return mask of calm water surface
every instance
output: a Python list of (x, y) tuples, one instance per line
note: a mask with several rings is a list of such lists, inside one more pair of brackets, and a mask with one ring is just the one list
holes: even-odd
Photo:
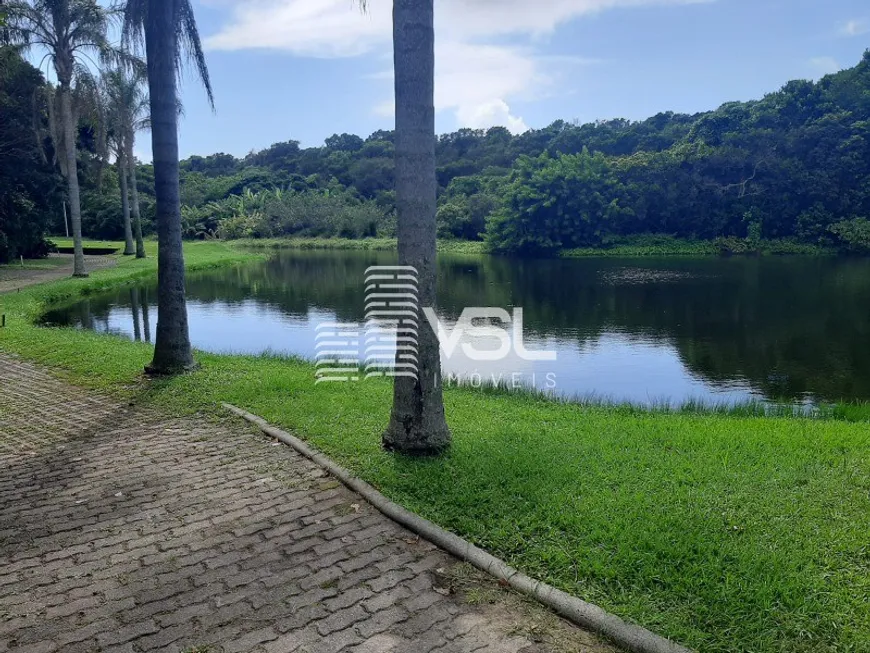
[[(468, 381), (499, 379), (547, 388), (565, 396), (583, 395), (637, 403), (699, 401), (730, 402), (749, 399), (786, 399), (799, 402), (870, 399), (870, 261), (857, 259), (768, 258), (517, 260), (502, 257), (439, 257), (439, 316), (450, 325), (467, 306), (523, 307), (526, 347), (557, 351), (557, 361), (528, 363), (514, 356), (496, 363), (478, 363), (457, 353), (444, 362), (446, 372)], [(315, 357), (315, 327), (323, 321), (362, 322), (364, 313), (364, 271), (369, 266), (395, 263), (392, 252), (286, 251), (271, 260), (188, 276), (188, 291), (191, 337), (196, 348), (217, 352), (260, 353), (267, 351)], [(156, 324), (156, 283), (105, 293), (45, 315), (45, 323), (79, 327), (151, 341)]]

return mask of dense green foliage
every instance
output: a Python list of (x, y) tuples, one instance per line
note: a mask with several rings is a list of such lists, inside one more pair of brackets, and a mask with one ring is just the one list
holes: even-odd
[(47, 251), (44, 235), (52, 218), (61, 214), (61, 178), (49, 163), (42, 143), (37, 134), (48, 118), (35, 101), (44, 83), (42, 75), (11, 48), (1, 47), (0, 52), (0, 157), (0, 263), (22, 256), (33, 257), (44, 255)]
[[(693, 115), (664, 113), (640, 122), (614, 120), (578, 125), (560, 122), (515, 136), (500, 126), (485, 130), (464, 129), (438, 137), (436, 148), (439, 190), (438, 237), (485, 241), (496, 252), (531, 254), (623, 248), (642, 238), (644, 242), (707, 241), (700, 249), (713, 253), (804, 252), (820, 246), (867, 254), (870, 206), (870, 52), (857, 66), (815, 82), (795, 81), (757, 101), (726, 104), (714, 111)], [(361, 238), (394, 235), (394, 133), (380, 130), (365, 138), (347, 134), (330, 136), (321, 147), (302, 148), (296, 140), (278, 143), (240, 159), (224, 153), (191, 157), (181, 162), (181, 197), (186, 238), (333, 237)], [(79, 137), (84, 230), (91, 237), (118, 238), (122, 229), (120, 197), (112, 173), (99, 163), (93, 125), (81, 124)], [(139, 165), (138, 185), (146, 234), (153, 229), (153, 168)], [(62, 231), (56, 214), (52, 229)]]
[[(579, 125), (560, 122), (515, 136), (502, 127), (480, 130), (464, 129), (438, 137), (436, 147), (439, 190), (438, 237), (485, 241), (493, 251), (534, 254), (623, 248), (643, 237), (656, 242), (707, 241), (700, 249), (713, 253), (806, 252), (817, 246), (867, 254), (870, 211), (870, 56), (868, 52), (856, 67), (816, 81), (794, 81), (758, 101), (728, 103), (714, 111), (693, 115), (663, 113), (643, 121), (611, 120)], [(297, 141), (282, 142), (239, 159), (223, 153), (181, 161), (181, 197), (186, 238), (389, 236), (394, 235), (394, 132), (378, 131), (365, 138), (347, 134), (330, 136), (321, 147), (302, 148)], [(95, 127), (83, 121), (78, 132), (84, 233), (93, 238), (118, 238), (122, 232), (121, 202), (114, 173), (99, 160)], [(138, 183), (145, 233), (153, 231), (153, 167), (138, 166)], [(55, 233), (63, 233), (62, 212), (33, 208)], [(41, 183), (37, 174), (27, 174), (28, 183)], [(3, 168), (16, 166), (4, 155)], [(17, 99), (20, 112), (30, 100)]]
[[(641, 234), (659, 234), (682, 239), (712, 241), (714, 251), (745, 253), (771, 249), (764, 244), (776, 239), (781, 251), (804, 251), (801, 245), (827, 245), (854, 252), (865, 251), (861, 219), (870, 215), (870, 52), (856, 67), (816, 81), (794, 81), (758, 101), (728, 103), (714, 111), (693, 115), (663, 113), (641, 122), (615, 120), (579, 125), (557, 121), (548, 127), (514, 136), (501, 126), (485, 130), (464, 129), (438, 137), (439, 235), (443, 238), (482, 239), (498, 252), (542, 253), (575, 248), (611, 246)], [(182, 161), (182, 201), (187, 207), (187, 231), (190, 236), (225, 235), (371, 235), (372, 230), (358, 225), (374, 225), (376, 235), (390, 235), (393, 209), (393, 132), (379, 130), (365, 139), (347, 134), (331, 136), (322, 147), (301, 148), (296, 140), (280, 143), (240, 159), (224, 153)], [(277, 189), (289, 192), (279, 209), (273, 198), (268, 220), (258, 207), (251, 216), (236, 210), (245, 190), (255, 193)], [(314, 218), (311, 223), (282, 217), (308, 202), (319, 212), (330, 206), (335, 219)], [(235, 221), (222, 232), (220, 223), (232, 217)], [(302, 199), (313, 193), (318, 199)]]
[(221, 201), (210, 202), (199, 207), (186, 205), (181, 209), (185, 237), (203, 239), (217, 237), (233, 239), (246, 238), (271, 238), (285, 236), (314, 237), (335, 237), (356, 239), (388, 234), (394, 231), (394, 223), (372, 202), (364, 202), (341, 188), (332, 191), (311, 189), (304, 191), (274, 189), (252, 192), (249, 187), (240, 195), (232, 195)]
[[(820, 82), (795, 81), (759, 101), (725, 104), (716, 111), (694, 117), (689, 126), (683, 118), (666, 114), (625, 128), (624, 137), (655, 121), (672, 136), (682, 129), (685, 134), (664, 150), (639, 138), (631, 139), (633, 150), (626, 150), (625, 140), (603, 143), (579, 138), (557, 139), (542, 155), (519, 158), (505, 187), (503, 206), (490, 217), (487, 236), (494, 249), (506, 251), (545, 250), (606, 245), (617, 238), (645, 232), (694, 239), (722, 239), (722, 250), (756, 249), (763, 239), (791, 239), (805, 243), (829, 243), (861, 252), (865, 222), (857, 218), (870, 215), (870, 52), (856, 68), (823, 78)], [(575, 128), (567, 128), (562, 135), (570, 137)]]
[[(3, 47), (0, 51), (0, 139), (0, 262), (22, 255), (26, 257), (43, 255), (48, 251), (44, 234), (63, 234), (69, 226), (64, 223), (63, 204), (66, 198), (65, 185), (60, 169), (60, 153), (56, 152), (50, 123), (57, 120), (50, 105), (51, 89), (39, 72), (10, 47)], [(82, 114), (79, 121), (77, 139), (78, 173), (81, 187), (82, 229), (86, 236), (115, 239), (123, 236), (123, 220), (120, 192), (116, 167), (108, 165), (103, 142), (107, 135), (93, 114)], [(154, 198), (153, 167), (140, 164), (137, 179), (145, 233), (153, 232)]]

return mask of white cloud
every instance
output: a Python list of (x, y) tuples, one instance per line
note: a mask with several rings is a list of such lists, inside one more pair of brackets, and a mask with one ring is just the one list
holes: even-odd
[(465, 127), (484, 128), (499, 125), (507, 127), (514, 132), (526, 131), (527, 127), (521, 118), (511, 115), (507, 99), (523, 96), (546, 83), (547, 79), (534, 55), (516, 47), (451, 42), (437, 44), (435, 105), (437, 110), (451, 109), (455, 111), (458, 124)]
[(217, 33), (205, 39), (205, 47), (216, 50), (267, 49), (284, 50), (298, 55), (320, 57), (348, 57), (362, 54), (389, 40), (391, 32), (390, 11), (376, 0), (370, 3), (368, 13), (362, 14), (354, 0), (240, 0), (232, 4), (232, 21)]
[(866, 19), (852, 19), (842, 24), (839, 30), (840, 35), (846, 37), (853, 37), (862, 35), (870, 32), (870, 22)]
[(462, 125), (476, 129), (494, 126), (503, 126), (516, 135), (529, 130), (522, 118), (512, 115), (510, 108), (504, 100), (496, 99), (473, 106), (460, 107), (457, 111), (457, 117)]
[[(322, 57), (353, 56), (370, 51), (380, 44), (388, 42), (391, 36), (391, 2), (387, 0), (368, 0), (366, 13), (360, 12), (358, 0), (231, 0), (221, 4), (230, 8), (232, 16), (230, 23), (204, 41), (210, 49), (231, 50), (261, 48), (279, 49), (302, 55)], [(509, 34), (540, 35), (551, 32), (560, 24), (572, 19), (613, 8), (649, 5), (696, 4), (714, 0), (512, 0), (440, 0), (436, 5), (436, 29), (439, 36), (454, 40), (470, 40)]]
[[(517, 45), (517, 39), (506, 45), (503, 38), (496, 45), (491, 42), (498, 37), (542, 37), (566, 21), (612, 8), (647, 5), (692, 4), (711, 0), (439, 0), (436, 5), (436, 110), (453, 110), (461, 126), (486, 127), (498, 124), (515, 131), (525, 131), (523, 119), (511, 113), (509, 102), (517, 98), (530, 98), (552, 83), (560, 71), (573, 64), (587, 64), (591, 61), (568, 57), (541, 57), (533, 50)], [(334, 58), (388, 51), (391, 40), (391, 2), (387, 0), (368, 0), (367, 13), (360, 13), (358, 0), (223, 0), (222, 5), (230, 8), (231, 20), (215, 34), (205, 39), (206, 48), (221, 50), (264, 48), (281, 50), (300, 56)], [(383, 114), (392, 114), (392, 100), (378, 104), (375, 110)]]
[[(435, 107), (437, 111), (452, 110), (460, 126), (475, 128), (487, 128), (493, 126), (504, 126), (517, 134), (529, 129), (522, 118), (512, 114), (507, 101), (511, 98), (530, 99), (541, 95), (556, 80), (551, 71), (555, 62), (562, 68), (573, 65), (594, 65), (596, 60), (565, 57), (540, 57), (525, 48), (515, 46), (476, 44), (456, 42), (438, 42), (436, 46), (436, 70)], [(375, 110), (380, 115), (393, 116), (394, 102), (390, 100), (378, 105)], [(392, 80), (392, 70), (386, 70), (371, 77), (375, 79)]]
[(819, 78), (825, 75), (838, 72), (842, 68), (838, 62), (833, 57), (827, 56), (811, 58), (809, 64), (814, 78)]

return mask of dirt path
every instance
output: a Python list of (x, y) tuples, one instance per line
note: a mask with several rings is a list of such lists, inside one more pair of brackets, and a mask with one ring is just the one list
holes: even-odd
[[(48, 258), (42, 261), (26, 261), (24, 269), (14, 264), (0, 266), (0, 294), (7, 292), (14, 292), (24, 287), (57, 279), (71, 276), (73, 271), (73, 254), (51, 254)], [(103, 268), (115, 266), (116, 262), (116, 256), (85, 256), (86, 268), (88, 272)]]
[(194, 419), (170, 419), (150, 410), (118, 404), (58, 380), (44, 370), (0, 352), (0, 653), (189, 651), (290, 653), (294, 652), (521, 653), (614, 651), (608, 645), (509, 592), (393, 523), (304, 458), (233, 419), (220, 424)]

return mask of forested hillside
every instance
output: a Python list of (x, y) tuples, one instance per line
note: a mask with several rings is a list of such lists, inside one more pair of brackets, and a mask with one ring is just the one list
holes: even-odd
[[(815, 81), (793, 81), (758, 101), (726, 103), (714, 111), (693, 115), (662, 113), (643, 121), (611, 120), (579, 125), (562, 121), (515, 136), (500, 126), (485, 130), (464, 129), (438, 137), (439, 235), (444, 238), (485, 239), (493, 251), (543, 255), (570, 248), (604, 246), (648, 234), (717, 241), (727, 251), (750, 251), (766, 239), (835, 246), (850, 251), (870, 253), (870, 50), (856, 67)], [(366, 138), (345, 134), (331, 136), (321, 147), (303, 148), (291, 139), (240, 159), (223, 153), (182, 160), (182, 201), (186, 237), (340, 236), (357, 238), (394, 233), (393, 133), (379, 130)], [(121, 232), (120, 198), (111, 174), (86, 147), (93, 128), (81, 124), (80, 138), (83, 142), (84, 232), (89, 237), (118, 237)], [(150, 166), (141, 165), (138, 182), (147, 221), (154, 184)], [(55, 231), (63, 231), (59, 206), (53, 217)], [(106, 178), (97, 186), (98, 170)]]
[[(616, 120), (580, 125), (561, 122), (513, 137), (506, 129), (462, 130), (438, 138), (439, 228), (441, 236), (472, 239), (485, 237), (495, 251), (538, 253), (584, 246), (601, 246), (634, 234), (665, 234), (686, 239), (725, 239), (722, 245), (736, 249), (762, 239), (790, 239), (806, 243), (826, 242), (856, 249), (870, 247), (870, 84), (870, 52), (857, 67), (816, 81), (794, 81), (758, 101), (726, 104), (714, 111), (696, 115), (665, 113), (640, 122)], [(328, 235), (363, 236), (391, 231), (393, 153), (392, 132), (379, 131), (365, 139), (347, 134), (331, 136), (322, 147), (302, 149), (295, 141), (280, 143), (239, 160), (227, 155), (193, 157), (183, 162), (185, 204), (191, 235), (223, 231), (228, 236)], [(284, 189), (284, 197), (255, 193), (276, 188)], [(248, 197), (223, 199), (249, 189)]]

